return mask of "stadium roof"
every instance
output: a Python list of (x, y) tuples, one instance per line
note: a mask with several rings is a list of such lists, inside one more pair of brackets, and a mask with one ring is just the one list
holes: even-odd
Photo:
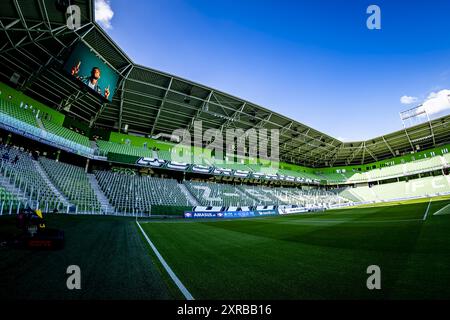
[[(89, 122), (93, 125), (118, 130), (128, 124), (128, 131), (153, 136), (159, 133), (172, 133), (174, 129), (186, 128), (192, 130), (193, 121), (202, 121), (203, 129), (254, 128), (280, 129), (280, 156), (283, 161), (314, 167), (363, 164), (381, 160), (450, 142), (448, 126), (450, 115), (365, 141), (344, 142), (268, 109), (209, 87), (134, 63), (94, 21), (94, 0), (7, 0), (0, 3), (0, 57), (1, 63), (0, 78), (9, 84), (14, 73), (19, 75), (17, 86), (27, 94), (55, 108)], [(112, 103), (103, 104), (91, 93), (83, 91), (63, 73), (62, 66), (71, 49), (78, 41), (82, 41), (96, 53), (104, 59), (106, 63), (121, 75)], [(65, 12), (68, 2), (79, 6), (81, 10), (81, 27), (74, 31), (67, 28)], [(369, 115), (376, 110), (367, 110)]]

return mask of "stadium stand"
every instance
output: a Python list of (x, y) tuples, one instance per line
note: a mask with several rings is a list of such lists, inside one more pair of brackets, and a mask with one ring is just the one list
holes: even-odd
[[(268, 187), (241, 185), (237, 186), (206, 182), (185, 181), (183, 188), (174, 180), (124, 174), (103, 171), (95, 173), (100, 186), (109, 200), (121, 212), (151, 211), (151, 205), (176, 205), (185, 206), (193, 203), (187, 199), (184, 188), (192, 195), (194, 200), (206, 206), (300, 205), (320, 204), (326, 206), (348, 202), (381, 201), (445, 193), (449, 191), (446, 184), (436, 189), (436, 177), (429, 177), (386, 184), (376, 184), (372, 186), (359, 186), (355, 188), (345, 188), (332, 192), (321, 189), (304, 190), (296, 188)], [(259, 173), (295, 177), (306, 183), (326, 181), (327, 185), (344, 185), (365, 183), (405, 177), (442, 170), (450, 166), (450, 154), (444, 153), (421, 159), (364, 171), (309, 172), (298, 170), (274, 168), (261, 164), (252, 164), (229, 162), (215, 163), (216, 167)], [(3, 205), (12, 203), (16, 206), (40, 202), (49, 207), (63, 207), (61, 199), (35, 170), (35, 166), (30, 155), (15, 148), (6, 148), (2, 146), (0, 151), (8, 154), (8, 159), (2, 159), (0, 171), (2, 179), (2, 183), (20, 190), (16, 195), (3, 188), (0, 195)], [(45, 119), (40, 119), (38, 110), (24, 103), (15, 103), (0, 96), (0, 117), (1, 123), (27, 133), (44, 138), (59, 145), (66, 146), (80, 154), (93, 154), (92, 143), (87, 137)], [(82, 168), (41, 158), (40, 162), (54, 185), (81, 211), (98, 211), (101, 205), (92, 189), (92, 184)], [(127, 162), (130, 157), (150, 157), (173, 161), (173, 152), (166, 150), (152, 150), (148, 148), (100, 140), (96, 140), (96, 145), (102, 154), (115, 154), (114, 161)], [(195, 161), (214, 165), (213, 159), (206, 159), (189, 157)], [(13, 164), (11, 160), (17, 155), (21, 159)], [(187, 156), (193, 156), (190, 151)]]
[(445, 161), (441, 156), (436, 156), (431, 158), (413, 161), (405, 164), (405, 171), (410, 174), (418, 173), (427, 171), (438, 170), (442, 168)]
[(222, 206), (243, 206), (250, 205), (248, 199), (239, 189), (232, 185), (207, 182), (187, 181), (182, 182), (185, 184), (187, 188), (203, 206), (215, 206), (213, 207)]
[(90, 143), (88, 138), (87, 137), (68, 129), (58, 125), (50, 121), (44, 120), (46, 119), (41, 119), (46, 131), (53, 133), (67, 140), (72, 141), (77, 144), (90, 148)]
[(83, 154), (92, 154), (93, 152), (88, 138), (47, 120), (38, 118), (38, 113), (36, 109), (23, 103), (19, 105), (13, 103), (2, 98), (0, 98), (0, 117), (1, 123), (8, 125), (19, 130), (40, 138), (43, 138), (49, 141), (69, 148)]
[[(31, 155), (15, 148), (11, 148), (0, 145), (0, 153), (2, 154), (2, 158), (0, 168), (0, 176), (4, 178), (1, 181), (4, 187), (7, 185), (19, 191), (15, 195), (24, 199), (23, 206), (27, 203), (35, 207), (38, 202), (41, 207), (62, 209), (62, 203), (36, 170)], [(15, 160), (17, 156), (17, 162)]]
[(305, 190), (293, 188), (280, 188), (280, 190), (277, 188), (275, 192), (277, 197), (282, 203), (292, 205), (302, 206), (307, 208), (312, 206), (329, 207), (332, 205), (341, 204), (349, 202), (349, 200), (334, 192), (318, 189), (313, 189)]
[[(93, 188), (94, 182), (98, 182), (98, 186), (119, 213), (150, 213), (153, 206), (188, 206), (193, 203), (187, 199), (191, 196), (202, 206), (227, 207), (284, 205), (294, 205), (308, 208), (313, 206), (328, 207), (353, 202), (384, 201), (446, 194), (450, 194), (450, 184), (448, 176), (440, 175), (384, 184), (378, 184), (330, 190), (319, 188), (309, 188), (254, 186), (245, 184), (235, 185), (211, 182), (185, 181), (181, 184), (173, 179), (158, 178), (139, 174), (136, 170), (115, 168), (110, 171), (94, 171), (95, 176), (88, 177), (83, 168), (41, 157), (38, 162), (42, 167), (53, 185), (75, 206), (77, 212), (101, 212), (101, 204)], [(31, 154), (17, 148), (0, 145), (0, 153), (2, 157), (0, 168), (0, 196), (1, 206), (15, 209), (28, 203), (39, 204), (49, 209), (54, 208), (64, 211), (64, 205), (59, 197), (38, 171)], [(435, 157), (413, 163), (403, 164), (365, 173), (352, 173), (351, 179), (356, 175), (371, 175), (370, 179), (394, 174), (407, 169), (411, 172), (439, 168), (446, 157)], [(334, 174), (326, 174), (327, 177), (334, 178)], [(378, 173), (386, 169), (386, 175)]]
[(141, 157), (148, 157), (153, 158), (153, 152), (147, 148), (142, 147), (138, 147), (126, 144), (120, 144), (112, 142), (100, 140), (97, 140), (97, 145), (102, 154), (106, 154), (110, 152), (113, 153), (125, 155), (129, 155)]
[(36, 111), (33, 107), (26, 104), (22, 104), (18, 105), (10, 101), (0, 98), (0, 111), (18, 120), (33, 126), (38, 127), (36, 120)]
[(188, 201), (178, 185), (177, 181), (172, 179), (157, 178), (149, 176), (143, 176), (105, 171), (94, 171), (95, 175), (100, 186), (103, 192), (108, 198), (111, 204), (120, 212), (130, 213), (135, 212), (150, 213), (152, 205), (177, 205), (182, 206), (189, 205)]
[[(222, 163), (217, 165), (217, 166), (221, 168), (238, 170), (245, 171), (254, 171), (254, 172), (256, 171), (249, 167), (251, 165), (246, 165), (241, 163), (225, 162)], [(257, 166), (260, 168), (261, 168), (261, 166)]]
[(385, 184), (369, 186), (362, 186), (354, 188), (350, 188), (346, 189), (340, 193), (341, 196), (353, 201), (357, 200), (362, 201), (382, 201), (418, 197), (422, 197), (447, 194), (450, 193), (450, 185), (448, 176), (438, 175), (440, 176), (433, 176)]
[(288, 176), (291, 176), (303, 179), (305, 181), (317, 181), (322, 179), (324, 179), (319, 176), (315, 174), (303, 172), (301, 171), (291, 170), (283, 169), (279, 169), (278, 172), (280, 174)]
[(91, 147), (89, 139), (86, 137), (73, 131), (43, 119), (38, 119), (42, 123), (45, 130), (41, 134), (40, 136), (52, 142), (71, 149), (75, 152), (81, 154), (85, 154), (90, 155), (94, 153), (94, 151)]
[(83, 168), (41, 157), (39, 161), (42, 166), (54, 184), (76, 207), (78, 212), (100, 212), (101, 206), (90, 184), (87, 176)]
[(172, 152), (170, 151), (164, 150), (161, 150), (157, 151), (158, 160), (159, 159), (160, 159), (168, 161), (172, 161)]
[(277, 195), (278, 193), (276, 188), (253, 186), (242, 185), (238, 187), (242, 192), (248, 195), (248, 200), (249, 202), (245, 205), (272, 205), (285, 204), (285, 202), (281, 201)]
[(445, 166), (449, 166), (450, 164), (450, 153), (447, 153), (443, 155), (445, 162)]
[(305, 190), (294, 188), (269, 187), (242, 185), (237, 186), (226, 184), (207, 182), (201, 182), (185, 181), (184, 183), (192, 194), (194, 195), (203, 206), (223, 207), (236, 206), (257, 206), (280, 205), (297, 205), (307, 207), (310, 205), (319, 205), (327, 207), (333, 204), (344, 203), (350, 201), (337, 194), (329, 191), (315, 189), (309, 190)]
[(337, 184), (344, 183), (347, 179), (345, 176), (339, 173), (319, 173), (318, 175), (323, 178), (320, 180), (328, 180), (326, 181), (330, 184)]
[(22, 109), (10, 102), (0, 98), (0, 124), (6, 125), (12, 127), (19, 131), (28, 133), (39, 137), (41, 131), (37, 124), (35, 119), (31, 113)]
[(19, 205), (20, 202), (18, 198), (14, 195), (7, 191), (4, 187), (0, 186), (0, 215), (9, 213), (15, 211)]

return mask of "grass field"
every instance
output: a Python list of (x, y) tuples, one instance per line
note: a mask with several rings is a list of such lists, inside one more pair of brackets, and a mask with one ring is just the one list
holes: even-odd
[[(325, 213), (228, 220), (186, 220), (182, 219), (150, 221), (140, 220), (140, 224), (166, 261), (195, 299), (357, 299), (450, 298), (450, 213), (450, 206), (436, 215), (432, 214), (450, 203), (446, 201), (431, 202), (426, 221), (422, 220), (429, 202), (329, 211)], [(154, 255), (133, 219), (117, 217), (49, 215), (48, 226), (65, 230), (66, 245), (63, 251), (35, 251), (14, 249), (6, 246), (0, 247), (0, 299), (179, 299), (183, 297)], [(71, 291), (66, 288), (67, 267), (73, 264), (80, 266), (82, 275), (82, 290)], [(366, 288), (367, 266), (376, 264), (381, 268), (381, 291), (371, 291)], [(13, 217), (3, 216), (0, 220), (0, 237), (15, 231)]]
[[(171, 299), (174, 295), (169, 282), (163, 278), (159, 269), (154, 263), (147, 246), (138, 232), (134, 219), (119, 217), (85, 216), (76, 216), (58, 215), (48, 217), (47, 226), (64, 230), (66, 242), (64, 250), (58, 251), (40, 251), (22, 250), (5, 247), (0, 247), (0, 299), (81, 299), (85, 300), (94, 299), (119, 299), (123, 300), (160, 299)], [(81, 290), (68, 290), (66, 284), (67, 276), (66, 271), (69, 265), (78, 265), (81, 270)], [(14, 225), (14, 217), (4, 216), (0, 218), (0, 235), (18, 231)]]
[[(432, 215), (438, 210), (448, 204), (448, 200), (431, 203), (426, 221), (422, 220), (428, 207), (428, 202), (392, 206), (335, 210), (322, 214), (299, 215), (220, 221), (177, 221), (141, 223), (143, 228), (177, 276), (196, 299), (403, 299), (407, 298), (420, 299), (450, 299), (450, 215)], [(371, 291), (366, 286), (368, 265), (378, 265), (381, 269), (382, 289)]]

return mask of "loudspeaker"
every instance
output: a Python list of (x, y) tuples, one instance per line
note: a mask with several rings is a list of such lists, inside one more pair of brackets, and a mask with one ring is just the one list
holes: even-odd
[(20, 78), (20, 75), (18, 73), (14, 72), (10, 78), (10, 81), (15, 84), (17, 85)]

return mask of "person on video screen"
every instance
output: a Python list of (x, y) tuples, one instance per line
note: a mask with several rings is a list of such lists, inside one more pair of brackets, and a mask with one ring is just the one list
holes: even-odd
[(82, 77), (78, 76), (78, 74), (80, 67), (81, 61), (79, 61), (78, 64), (71, 69), (71, 74), (81, 81), (89, 87), (105, 97), (107, 99), (108, 99), (110, 94), (109, 86), (105, 89), (103, 94), (98, 82), (100, 78), (101, 74), (100, 68), (96, 67), (92, 68), (90, 76)]

